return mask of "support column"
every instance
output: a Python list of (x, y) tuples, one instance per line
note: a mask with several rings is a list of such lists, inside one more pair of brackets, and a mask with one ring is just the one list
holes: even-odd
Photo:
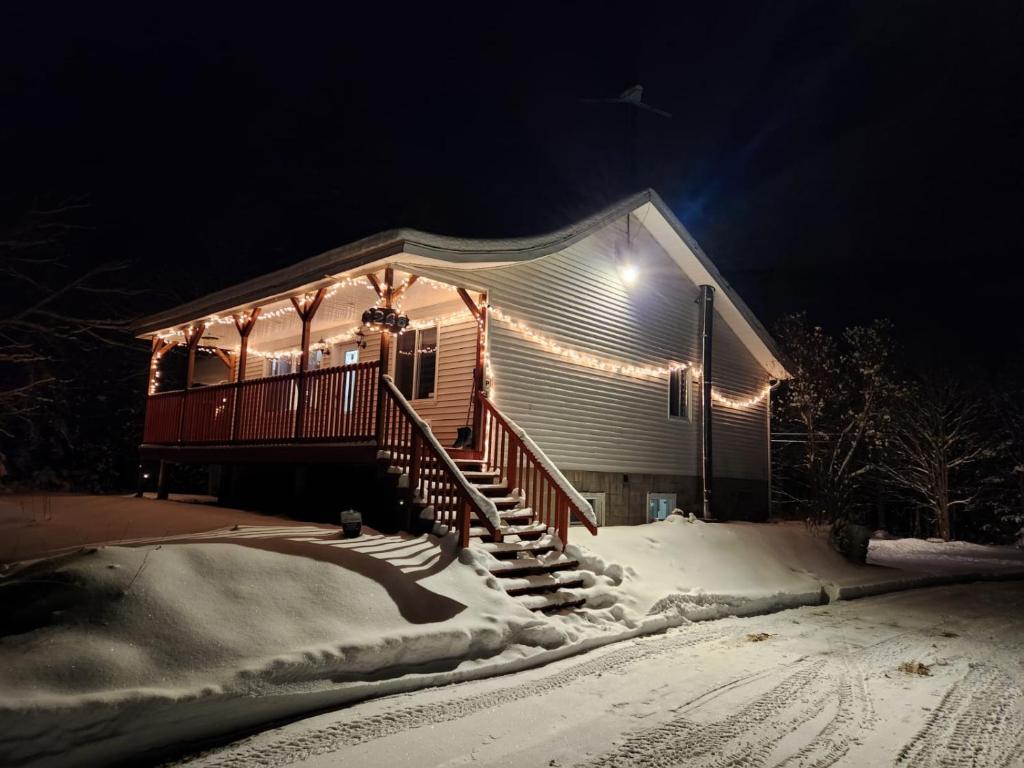
[(178, 436), (179, 442), (183, 440), (185, 433), (185, 425), (189, 390), (193, 384), (196, 350), (205, 330), (205, 323), (200, 323), (194, 326), (189, 326), (182, 331), (185, 337), (188, 356), (185, 387), (182, 393), (182, 399), (180, 411)]
[(193, 383), (194, 374), (196, 349), (206, 328), (205, 323), (199, 323), (194, 326), (188, 326), (183, 332), (186, 342), (186, 346), (188, 354), (185, 389), (191, 388)]
[[(239, 313), (234, 316), (235, 325), (240, 337), (240, 346), (236, 364), (236, 383), (240, 384), (245, 378), (245, 373), (247, 364), (248, 346), (249, 337), (261, 312), (261, 307), (255, 307), (248, 313)], [(235, 389), (234, 408), (231, 436), (232, 440), (238, 439), (240, 422), (242, 413), (243, 388), (237, 385)]]
[(701, 285), (699, 301), (701, 309), (701, 320), (700, 324), (702, 383), (701, 432), (702, 485), (703, 501), (703, 518), (707, 520), (712, 518), (712, 496), (713, 474), (712, 451), (712, 399), (713, 377), (712, 357), (713, 347), (712, 342), (714, 303), (714, 288), (709, 285)]
[(243, 313), (235, 314), (234, 319), (235, 325), (240, 337), (240, 347), (237, 362), (237, 368), (236, 381), (241, 382), (245, 377), (245, 371), (247, 363), (248, 347), (249, 337), (261, 312), (261, 307), (255, 307), (247, 314)]
[[(375, 437), (378, 448), (383, 444), (384, 434), (384, 409), (385, 401), (383, 377), (388, 374), (388, 370), (390, 358), (391, 334), (381, 329), (380, 334), (380, 360), (375, 426)], [(384, 301), (384, 308), (391, 308), (394, 296), (394, 279), (393, 268), (389, 266), (385, 270), (385, 284), (381, 287), (377, 286), (375, 279), (371, 281), (380, 296)]]
[(308, 294), (297, 298), (291, 296), (291, 301), (302, 323), (301, 342), (301, 349), (298, 376), (298, 398), (296, 412), (296, 420), (294, 434), (296, 438), (301, 438), (303, 434), (304, 415), (306, 408), (306, 395), (305, 388), (307, 371), (309, 360), (309, 351), (311, 327), (312, 320), (324, 298), (326, 292), (326, 288), (320, 288), (311, 299)]
[(160, 460), (159, 465), (157, 485), (157, 499), (164, 500), (168, 499), (168, 471), (168, 461)]
[(165, 341), (154, 335), (152, 341), (150, 367), (148, 376), (147, 395), (153, 394), (155, 390), (157, 367), (163, 356), (179, 342), (173, 340), (169, 341)]

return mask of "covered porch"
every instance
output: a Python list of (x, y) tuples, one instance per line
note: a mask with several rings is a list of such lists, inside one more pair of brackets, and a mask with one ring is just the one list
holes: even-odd
[[(141, 457), (160, 462), (158, 496), (168, 492), (164, 469), (168, 463), (233, 464), (248, 462), (282, 464), (355, 463), (378, 467), (377, 478), (400, 486), (406, 508), (418, 513), (427, 508), (434, 521), (458, 530), (464, 545), (473, 534), (499, 543), (508, 527), (530, 526), (530, 532), (555, 531), (564, 545), (571, 515), (587, 522), (582, 501), (557, 470), (486, 397), (487, 304), (485, 294), (390, 266), (332, 278), (328, 283), (212, 315), (153, 334), (147, 406)], [(180, 386), (174, 389), (173, 357), (184, 371)]]
[[(222, 446), (323, 442), (354, 443), (378, 440), (378, 377), (389, 374), (398, 389), (444, 445), (452, 445), (461, 428), (475, 424), (476, 393), (483, 391), (486, 296), (388, 267), (376, 272), (344, 277), (326, 286), (200, 320), (153, 335), (143, 446)], [(185, 373), (174, 383), (173, 362)]]

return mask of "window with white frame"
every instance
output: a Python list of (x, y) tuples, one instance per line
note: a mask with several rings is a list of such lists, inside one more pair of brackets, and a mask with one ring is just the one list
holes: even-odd
[(270, 358), (268, 361), (268, 376), (277, 376), (286, 375), (292, 373), (296, 368), (290, 355), (281, 357)]
[(673, 493), (647, 493), (647, 522), (653, 522), (666, 519), (672, 510), (676, 508), (676, 502), (677, 496)]
[(691, 395), (691, 384), (692, 380), (690, 368), (670, 370), (668, 382), (669, 386), (668, 397), (668, 417), (688, 420), (692, 420)]
[(405, 397), (411, 400), (433, 397), (436, 388), (437, 368), (438, 327), (432, 327), (406, 332), (398, 336), (396, 347), (395, 384)]
[[(603, 492), (581, 492), (580, 495), (591, 504), (593, 510), (599, 527), (604, 526), (606, 514), (605, 507), (605, 502), (606, 494)], [(570, 525), (583, 525), (573, 514), (570, 518)]]

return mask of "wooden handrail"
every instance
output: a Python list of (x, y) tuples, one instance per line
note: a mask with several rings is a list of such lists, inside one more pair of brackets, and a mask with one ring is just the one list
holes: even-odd
[(472, 511), (476, 510), (478, 523), (488, 530), (495, 541), (501, 541), (500, 520), (495, 504), (468, 481), (425, 422), (420, 418), (389, 376), (381, 376), (381, 397), (384, 407), (380, 410), (382, 422), (377, 431), (382, 437), (378, 449), (389, 452), (391, 467), (397, 467), (408, 475), (408, 487), (420, 500), (434, 508), (435, 520), (458, 530), (460, 547), (468, 546)]
[(206, 387), (156, 393), (148, 397), (143, 442), (153, 444), (248, 444), (288, 442), (365, 441), (373, 439), (378, 362), (374, 361), (309, 371), (303, 377), (297, 373), (252, 379)]
[(525, 504), (533, 510), (537, 519), (556, 531), (564, 547), (567, 542), (569, 515), (573, 516), (593, 534), (598, 534), (592, 508), (543, 452), (528, 436), (525, 431), (509, 419), (481, 392), (477, 396), (483, 415), (482, 436), (484, 451), (484, 459), (491, 470), (500, 472), (499, 482), (503, 480), (511, 491), (518, 489), (522, 492)]

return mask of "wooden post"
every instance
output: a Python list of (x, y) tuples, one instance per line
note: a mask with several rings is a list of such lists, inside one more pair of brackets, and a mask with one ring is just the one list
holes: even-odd
[(485, 373), (485, 353), (487, 314), (486, 300), (480, 307), (480, 311), (478, 317), (476, 365), (474, 371), (474, 401), (473, 422), (474, 448), (478, 450), (482, 447), (483, 433), (483, 408), (479, 398), (484, 395)]
[(234, 316), (235, 325), (240, 337), (240, 345), (239, 354), (237, 360), (237, 381), (242, 381), (245, 377), (245, 369), (247, 364), (248, 344), (249, 337), (261, 312), (261, 307), (254, 307), (248, 315), (240, 314)]
[(159, 465), (157, 487), (157, 499), (164, 500), (168, 499), (168, 461), (160, 460)]
[(152, 338), (152, 348), (147, 390), (147, 395), (152, 394), (154, 389), (156, 376), (156, 368), (163, 356), (179, 342), (175, 341), (165, 341), (155, 336)]
[(298, 376), (298, 396), (294, 434), (297, 439), (302, 437), (304, 416), (306, 408), (306, 395), (305, 390), (307, 367), (308, 369), (311, 325), (314, 316), (324, 298), (326, 292), (326, 288), (321, 288), (316, 293), (313, 298), (306, 303), (295, 297), (291, 297), (291, 301), (302, 322), (301, 349)]
[(196, 349), (206, 328), (205, 323), (199, 323), (194, 326), (190, 326), (183, 330), (186, 342), (186, 346), (188, 353), (188, 357), (185, 388), (186, 390), (192, 387), (194, 375)]
[(188, 353), (188, 358), (185, 387), (182, 393), (179, 421), (178, 438), (179, 443), (183, 439), (189, 390), (193, 384), (196, 349), (205, 330), (205, 323), (200, 323), (195, 326), (189, 326), (183, 330), (186, 342), (186, 346)]
[(479, 450), (482, 446), (482, 408), (478, 397), (484, 390), (485, 364), (485, 332), (487, 315), (486, 310), (486, 294), (481, 294), (482, 304), (478, 305), (464, 288), (458, 287), (457, 293), (472, 314), (477, 324), (477, 339), (476, 360), (473, 375), (473, 415), (472, 426), (474, 442), (474, 449)]
[[(388, 374), (388, 369), (390, 357), (390, 345), (391, 341), (390, 334), (382, 329), (380, 333), (380, 358), (375, 431), (375, 437), (378, 448), (382, 445), (384, 437), (384, 416), (385, 398), (383, 377)], [(385, 308), (391, 308), (394, 292), (394, 281), (393, 268), (389, 266), (385, 270), (385, 283), (383, 287), (379, 287), (375, 279), (371, 280), (372, 284), (381, 292)]]
[(232, 440), (238, 439), (239, 428), (242, 412), (242, 405), (243, 389), (240, 385), (245, 378), (245, 372), (247, 364), (248, 345), (249, 337), (261, 312), (261, 307), (255, 307), (247, 314), (241, 313), (234, 316), (235, 325), (240, 337), (240, 347), (236, 362), (236, 382), (231, 435)]

